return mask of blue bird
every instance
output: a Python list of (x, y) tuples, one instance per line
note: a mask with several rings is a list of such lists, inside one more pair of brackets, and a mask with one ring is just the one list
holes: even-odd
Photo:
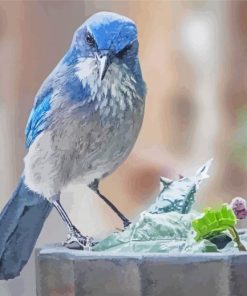
[(59, 201), (61, 190), (72, 182), (79, 182), (87, 185), (97, 193), (116, 213), (123, 220), (124, 226), (129, 225), (129, 221), (106, 197), (101, 194), (98, 188), (100, 180), (113, 172), (126, 158), (130, 152), (137, 138), (142, 124), (144, 111), (146, 88), (142, 76), (138, 56), (138, 46), (137, 31), (135, 23), (127, 17), (109, 12), (101, 12), (92, 16), (76, 30), (70, 47), (65, 55), (41, 86), (35, 98), (33, 107), (28, 120), (25, 132), (28, 152), (24, 159), (24, 169), (17, 188), (3, 210), (0, 216), (0, 279), (9, 279), (18, 276), (29, 258), (44, 223), (52, 208), (56, 208), (69, 229), (69, 235), (65, 245), (73, 247), (75, 242), (82, 248), (90, 242), (72, 223)]

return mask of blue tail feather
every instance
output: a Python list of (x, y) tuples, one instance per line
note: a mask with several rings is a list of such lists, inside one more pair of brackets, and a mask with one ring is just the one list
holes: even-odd
[(42, 227), (52, 208), (52, 204), (37, 193), (31, 191), (25, 186), (23, 177), (22, 176), (16, 189), (11, 198), (4, 208), (0, 216), (0, 279), (10, 279), (19, 275), (22, 269), (28, 260), (31, 254), (38, 237), (41, 231)]

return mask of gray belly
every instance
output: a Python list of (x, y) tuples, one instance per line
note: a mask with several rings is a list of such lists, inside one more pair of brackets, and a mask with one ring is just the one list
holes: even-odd
[(75, 140), (75, 157), (73, 160), (73, 164), (70, 175), (70, 180), (77, 180), (87, 184), (91, 183), (95, 179), (100, 179), (111, 173), (114, 169), (120, 165), (129, 154), (137, 138), (141, 126), (143, 115), (143, 113), (140, 109), (140, 112), (133, 114), (126, 114), (125, 120), (119, 122), (114, 120), (104, 126), (104, 124), (100, 125), (96, 122), (92, 123), (86, 132), (82, 128), (83, 132), (79, 139)]
[(123, 120), (113, 119), (104, 122), (92, 119), (88, 120), (80, 120), (71, 116), (59, 121), (53, 128), (38, 136), (30, 148), (29, 152), (25, 158), (25, 181), (29, 188), (49, 198), (60, 192), (62, 188), (72, 182), (80, 182), (85, 184), (89, 184), (96, 179), (100, 179), (113, 171), (127, 157), (135, 142), (141, 126), (143, 117), (143, 106), (133, 111), (126, 112)]

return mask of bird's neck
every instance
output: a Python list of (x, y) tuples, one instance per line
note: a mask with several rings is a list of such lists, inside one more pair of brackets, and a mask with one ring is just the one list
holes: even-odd
[(110, 66), (103, 80), (100, 79), (98, 66), (93, 59), (87, 58), (80, 60), (76, 67), (75, 74), (80, 80), (84, 88), (89, 88), (90, 92), (90, 98), (85, 102), (92, 106), (96, 112), (100, 112), (104, 116), (116, 117), (125, 112), (138, 109), (136, 107), (143, 105), (143, 101), (144, 99), (142, 95), (138, 90), (138, 82), (133, 72), (124, 64), (118, 64), (113, 62)]

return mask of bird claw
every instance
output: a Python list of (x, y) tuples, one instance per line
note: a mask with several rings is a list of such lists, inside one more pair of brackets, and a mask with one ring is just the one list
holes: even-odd
[(75, 227), (73, 227), (68, 235), (67, 240), (62, 245), (70, 249), (85, 250), (86, 250), (90, 251), (92, 248), (96, 243), (92, 237), (84, 236), (81, 234), (79, 230)]
[(131, 223), (128, 219), (127, 219), (123, 221), (123, 224), (125, 230)]

